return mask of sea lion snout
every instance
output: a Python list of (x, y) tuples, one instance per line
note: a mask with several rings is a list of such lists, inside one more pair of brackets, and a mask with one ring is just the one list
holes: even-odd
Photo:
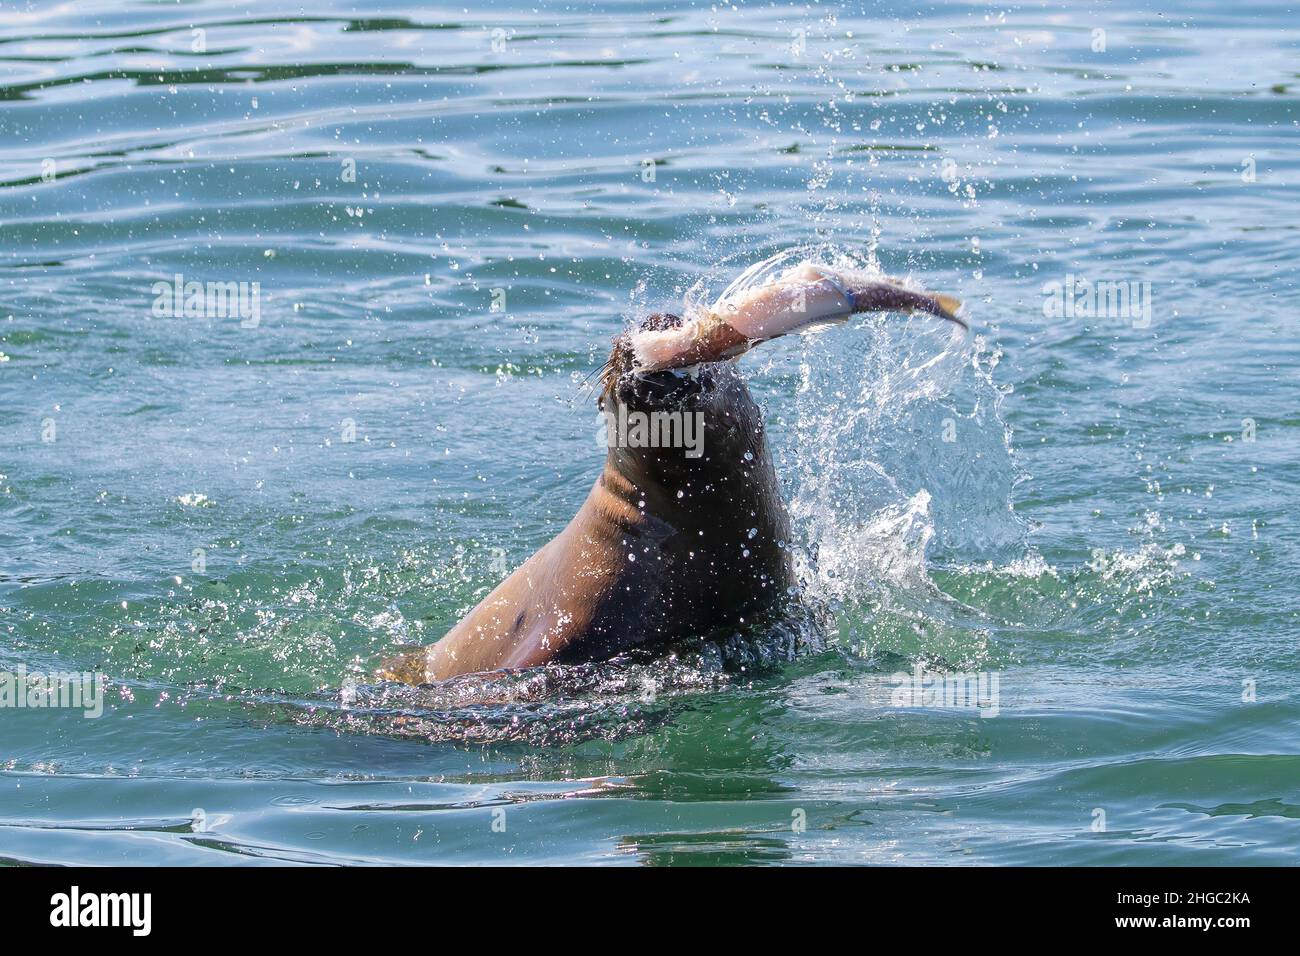
[(682, 316), (671, 313), (658, 312), (651, 313), (644, 317), (639, 326), (639, 331), (662, 331), (680, 327), (684, 321)]
[(609, 357), (601, 371), (601, 389), (597, 404), (605, 411), (615, 397), (628, 404), (639, 404), (638, 399), (665, 403), (673, 401), (682, 382), (683, 375), (638, 370), (633, 345), (634, 336), (646, 332), (663, 332), (678, 329), (686, 322), (681, 315), (664, 312), (646, 314), (634, 329), (621, 332), (614, 338)]

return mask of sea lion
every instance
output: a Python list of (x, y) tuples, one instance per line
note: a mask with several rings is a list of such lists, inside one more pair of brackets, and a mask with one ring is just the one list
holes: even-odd
[[(807, 263), (753, 288), (737, 279), (712, 307), (688, 319), (660, 312), (646, 317), (636, 330), (618, 335), (600, 377), (599, 407), (612, 425), (604, 469), (578, 513), (563, 530), (511, 574), (436, 644), (385, 662), (377, 676), (417, 684), (493, 670), (601, 660), (635, 649), (652, 651), (723, 628), (735, 628), (784, 602), (793, 584), (789, 522), (766, 441), (763, 418), (733, 360), (759, 342), (868, 311), (924, 311), (963, 325), (956, 300), (912, 291), (888, 280), (850, 275)], [(702, 443), (686, 441), (691, 434), (702, 436)]]

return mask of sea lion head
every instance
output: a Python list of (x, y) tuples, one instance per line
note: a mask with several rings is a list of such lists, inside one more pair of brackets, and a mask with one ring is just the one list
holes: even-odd
[(709, 518), (723, 521), (733, 502), (725, 496), (700, 496), (701, 489), (738, 488), (752, 483), (758, 487), (734, 497), (739, 521), (754, 508), (754, 496), (775, 496), (776, 482), (771, 460), (765, 445), (763, 416), (734, 360), (705, 361), (665, 370), (647, 371), (638, 364), (631, 344), (639, 333), (680, 329), (686, 320), (672, 313), (654, 313), (614, 339), (608, 361), (602, 370), (598, 405), (603, 417), (603, 435), (607, 452), (607, 469), (619, 474), (642, 493), (665, 504), (661, 510), (676, 513), (696, 507), (709, 509)]
[(605, 415), (638, 412), (643, 414), (693, 412), (712, 418), (720, 412), (730, 412), (748, 419), (750, 402), (738, 401), (749, 397), (742, 378), (731, 359), (705, 361), (665, 370), (649, 371), (639, 367), (632, 344), (633, 336), (643, 332), (659, 332), (681, 328), (686, 321), (680, 315), (664, 312), (648, 314), (635, 328), (615, 337), (609, 357), (601, 371), (597, 405)]
[(727, 358), (697, 361), (668, 369), (648, 370), (636, 360), (635, 336), (680, 330), (690, 321), (669, 313), (653, 313), (615, 339), (602, 374), (599, 400), (606, 462), (595, 493), (603, 515), (616, 524), (620, 568), (629, 553), (637, 556), (636, 573), (622, 580), (620, 595), (627, 593), (629, 579), (654, 597), (640, 602), (635, 609), (637, 632), (666, 637), (705, 633), (716, 627), (734, 627), (784, 598), (793, 582), (789, 521), (781, 496), (762, 414), (734, 360)]
[(750, 472), (749, 463), (762, 461), (761, 470), (770, 471), (762, 441), (763, 420), (734, 361), (755, 345), (789, 334), (844, 321), (856, 312), (927, 312), (966, 328), (957, 299), (918, 291), (886, 278), (838, 272), (825, 266), (805, 262), (771, 281), (727, 291), (712, 307), (693, 306), (689, 318), (666, 312), (653, 313), (616, 337), (600, 377), (599, 406), (606, 420), (610, 464), (639, 486), (642, 478), (669, 488), (687, 476), (712, 472), (717, 479)]

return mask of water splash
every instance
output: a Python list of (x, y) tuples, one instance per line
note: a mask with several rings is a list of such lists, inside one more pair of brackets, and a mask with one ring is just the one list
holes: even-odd
[(304, 697), (253, 694), (249, 706), (296, 725), (328, 728), (340, 732), (466, 744), (566, 745), (594, 739), (619, 740), (646, 734), (718, 690), (762, 678), (811, 649), (822, 646), (810, 621), (798, 614), (778, 621), (755, 622), (748, 633), (701, 640), (663, 658), (624, 655), (608, 661), (572, 665), (552, 664), (532, 668), (465, 675), (428, 685), (346, 683), (342, 689)]
[[(932, 568), (975, 558), (1009, 563), (1026, 557), (1026, 525), (1014, 514), (1012, 492), (1020, 476), (1000, 408), (1003, 392), (992, 376), (1001, 355), (980, 333), (967, 338), (961, 330), (920, 316), (868, 315), (829, 336), (805, 336), (796, 362), (794, 408), (788, 433), (778, 451), (779, 471), (786, 479), (799, 550), (798, 569), (805, 597), (824, 612), (828, 631), (859, 655), (941, 653), (944, 658), (977, 663), (987, 655), (988, 631), (981, 612), (947, 596), (933, 581)], [(847, 271), (879, 276), (875, 258), (829, 246), (792, 250), (763, 264), (747, 281), (759, 281), (798, 255)]]

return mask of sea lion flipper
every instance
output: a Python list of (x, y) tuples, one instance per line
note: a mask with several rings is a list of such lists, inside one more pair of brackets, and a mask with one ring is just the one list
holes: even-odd
[(380, 680), (395, 681), (412, 685), (420, 685), (428, 682), (427, 672), (430, 648), (403, 646), (397, 654), (382, 659), (373, 675)]

